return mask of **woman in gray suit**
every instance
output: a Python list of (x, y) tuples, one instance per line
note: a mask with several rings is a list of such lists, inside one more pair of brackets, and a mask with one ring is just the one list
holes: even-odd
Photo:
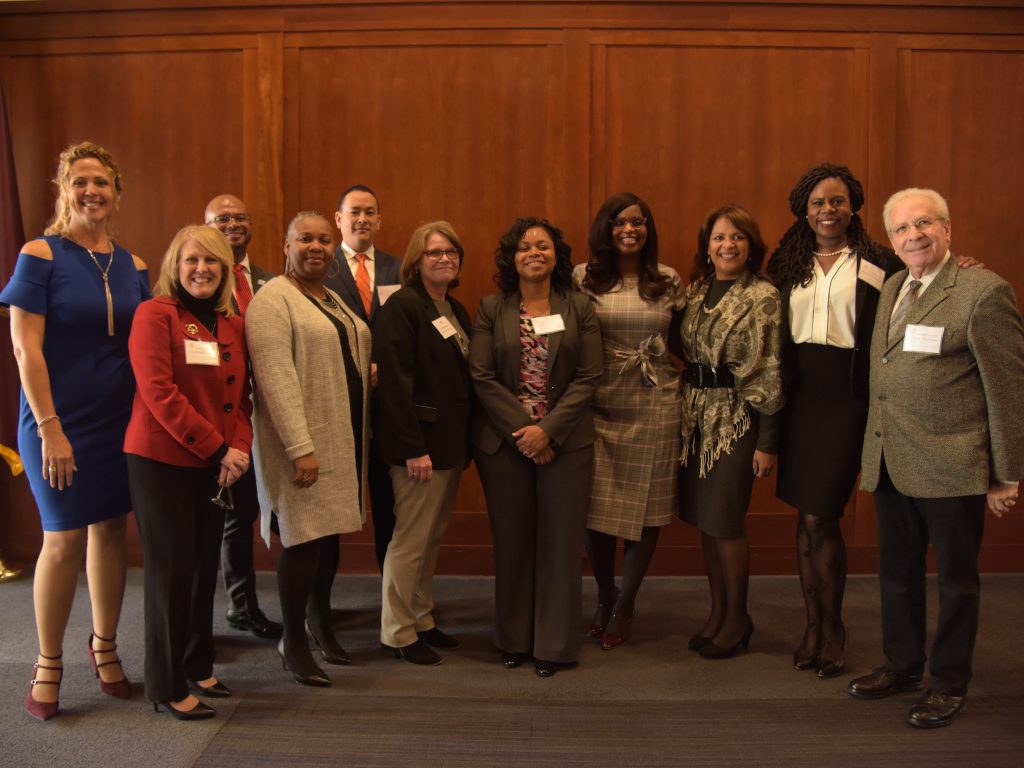
[(603, 366), (600, 328), (590, 300), (573, 290), (571, 252), (560, 231), (544, 219), (521, 218), (502, 236), (495, 257), (498, 270), (495, 280), (502, 291), (481, 300), (470, 346), (470, 371), (480, 406), (471, 426), (471, 440), (488, 507), (494, 540), (495, 566), (495, 639), (506, 667), (514, 668), (533, 655), (537, 675), (547, 677), (578, 660), (581, 642), (578, 621), (581, 608), (581, 550), (592, 482), (594, 429), (590, 406)]

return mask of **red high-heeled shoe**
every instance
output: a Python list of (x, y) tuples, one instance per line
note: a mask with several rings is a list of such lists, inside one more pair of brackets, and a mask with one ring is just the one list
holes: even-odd
[[(99, 668), (105, 666), (122, 663), (116, 654), (116, 638), (108, 639), (91, 632), (88, 641), (88, 654), (94, 670), (95, 675), (99, 682), (100, 689), (104, 694), (122, 699), (130, 699), (132, 694), (131, 685), (122, 669), (122, 680), (107, 683), (100, 677)], [(93, 645), (93, 639), (115, 644), (110, 648), (94, 650)], [(97, 663), (95, 655), (105, 653), (114, 654), (114, 660)]]
[[(56, 685), (59, 691), (63, 675), (63, 666), (55, 667), (43, 665), (36, 662), (33, 666), (33, 676), (30, 682), (30, 687), (24, 702), (24, 707), (30, 715), (44, 721), (51, 719), (59, 712), (59, 699), (53, 702), (43, 702), (35, 700), (32, 696), (32, 689), (37, 685), (41, 684)], [(36, 673), (40, 669), (59, 671), (60, 675), (56, 681), (48, 680), (39, 680)], [(56, 657), (49, 657), (40, 653), (39, 656), (50, 661), (59, 661), (62, 657), (62, 653)]]

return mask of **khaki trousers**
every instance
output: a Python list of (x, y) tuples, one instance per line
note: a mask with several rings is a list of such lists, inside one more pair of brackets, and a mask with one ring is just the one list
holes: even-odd
[(384, 560), (382, 584), (381, 644), (396, 648), (409, 646), (418, 640), (417, 633), (434, 629), (432, 583), (442, 536), (449, 522), (462, 469), (434, 470), (428, 483), (415, 482), (408, 478), (406, 467), (392, 465), (390, 471), (395, 499), (395, 529)]

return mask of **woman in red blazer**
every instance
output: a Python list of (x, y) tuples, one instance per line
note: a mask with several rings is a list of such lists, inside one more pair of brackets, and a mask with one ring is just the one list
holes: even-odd
[(204, 697), (227, 697), (231, 692), (213, 676), (212, 613), (224, 512), (231, 499), (229, 487), (248, 469), (252, 438), (250, 389), (243, 322), (230, 308), (233, 289), (232, 254), (221, 232), (206, 226), (187, 226), (177, 233), (164, 258), (153, 299), (139, 306), (129, 338), (129, 355), (138, 385), (125, 441), (132, 499), (139, 526), (145, 559), (146, 693), (157, 711), (160, 703), (177, 719), (190, 720), (213, 716), (214, 711), (190, 693), (189, 688)]

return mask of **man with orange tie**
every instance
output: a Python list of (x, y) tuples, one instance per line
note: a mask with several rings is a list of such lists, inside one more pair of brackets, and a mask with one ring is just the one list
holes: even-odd
[[(341, 242), (336, 251), (336, 274), (326, 280), (326, 285), (340, 295), (350, 309), (362, 318), (373, 330), (373, 321), (379, 308), (400, 285), (400, 259), (375, 248), (374, 241), (381, 227), (381, 213), (377, 195), (368, 187), (359, 183), (342, 192), (334, 220), (341, 234)], [(394, 497), (387, 464), (379, 458), (374, 442), (371, 437), (368, 481), (374, 528), (376, 556), (381, 570), (394, 527)], [(371, 398), (371, 429), (375, 420), (376, 404)], [(372, 375), (375, 384), (375, 364)]]
[[(252, 632), (255, 636), (267, 639), (279, 639), (282, 634), (281, 624), (267, 618), (259, 606), (256, 592), (253, 553), (253, 526), (259, 513), (259, 508), (254, 471), (252, 466), (233, 486), (233, 508), (226, 511), (221, 557), (224, 582), (230, 603), (226, 619), (228, 624), (235, 629)], [(253, 296), (274, 275), (250, 263), (247, 250), (252, 237), (252, 220), (243, 201), (231, 194), (221, 194), (211, 200), (205, 211), (205, 223), (219, 230), (225, 235), (234, 255), (235, 286), (234, 307), (243, 316)]]

